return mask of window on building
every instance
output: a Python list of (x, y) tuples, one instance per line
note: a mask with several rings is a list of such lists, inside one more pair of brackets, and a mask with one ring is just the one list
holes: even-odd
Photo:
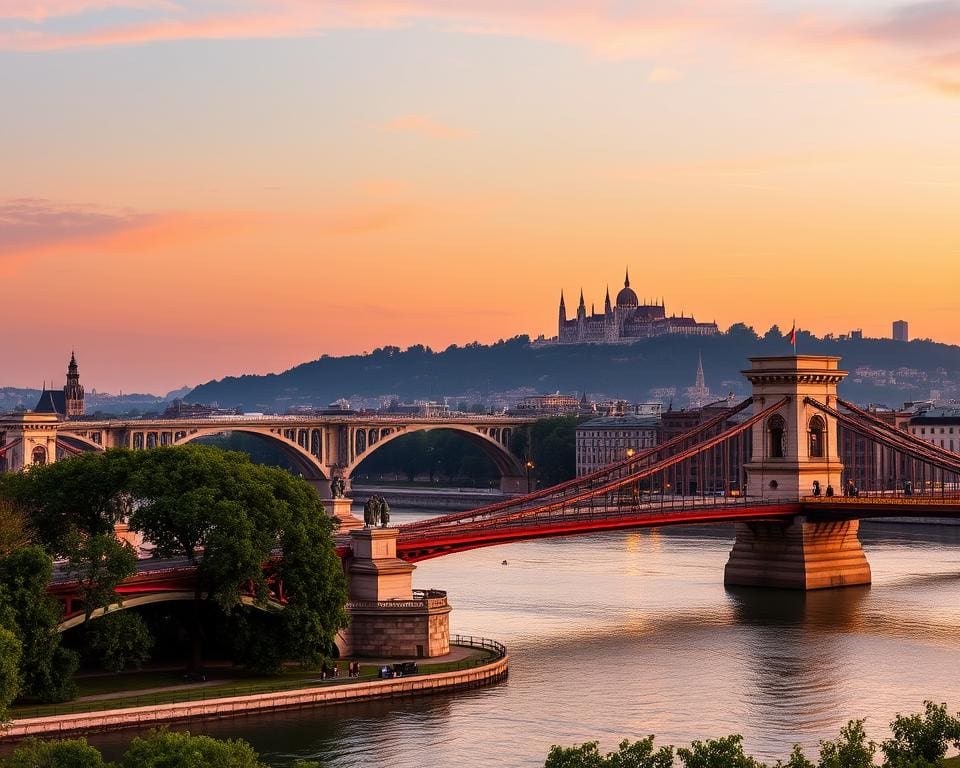
[(816, 415), (810, 420), (809, 431), (809, 456), (812, 458), (822, 458), (824, 455), (824, 444), (826, 425), (824, 420), (820, 415)]
[(776, 414), (768, 420), (768, 429), (769, 443), (768, 454), (770, 458), (783, 458), (785, 454), (785, 438), (786, 424), (783, 418), (778, 414)]

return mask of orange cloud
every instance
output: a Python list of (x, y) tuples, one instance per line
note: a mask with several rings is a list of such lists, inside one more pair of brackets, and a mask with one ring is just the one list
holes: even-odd
[(396, 133), (409, 133), (435, 139), (456, 139), (465, 137), (465, 132), (457, 128), (444, 124), (426, 115), (410, 114), (393, 118), (382, 125), (384, 131)]

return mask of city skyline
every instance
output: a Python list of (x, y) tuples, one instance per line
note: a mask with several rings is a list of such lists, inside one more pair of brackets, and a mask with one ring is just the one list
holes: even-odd
[(239, 5), (141, 0), (11, 1), (0, 10), (0, 98), (10, 106), (0, 158), (0, 279), (6, 288), (5, 386), (32, 386), (59, 373), (62, 355), (75, 347), (89, 379), (106, 391), (163, 391), (228, 375), (277, 371), (317, 357), (421, 343), (437, 348), (522, 334), (555, 334), (558, 291), (571, 297), (629, 266), (638, 296), (670, 296), (671, 309), (728, 326), (741, 320), (762, 331), (791, 321), (819, 335), (862, 326), (867, 336), (889, 336), (891, 319), (909, 318), (911, 336), (960, 343), (954, 297), (931, 298), (931, 287), (956, 279), (960, 242), (960, 146), (955, 142), (960, 66), (953, 46), (960, 21), (958, 2), (756, 2), (608, 5), (573, 1), (550, 7), (466, 2), (350, 3), (250, 2)]

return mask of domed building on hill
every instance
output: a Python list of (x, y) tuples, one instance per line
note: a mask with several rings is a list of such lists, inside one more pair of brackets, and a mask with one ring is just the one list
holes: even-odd
[(664, 301), (641, 304), (635, 292), (630, 286), (629, 273), (625, 275), (624, 287), (618, 292), (615, 306), (611, 303), (609, 287), (606, 292), (604, 311), (598, 314), (593, 306), (588, 315), (582, 291), (576, 317), (567, 320), (564, 298), (561, 292), (557, 343), (624, 343), (657, 336), (674, 334), (706, 336), (718, 334), (719, 330), (715, 322), (699, 323), (691, 316), (666, 316)]

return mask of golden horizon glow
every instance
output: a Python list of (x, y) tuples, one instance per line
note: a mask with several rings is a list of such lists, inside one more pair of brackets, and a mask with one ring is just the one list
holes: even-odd
[(765, 329), (791, 320), (819, 335), (861, 328), (870, 336), (889, 336), (891, 320), (908, 319), (912, 336), (960, 344), (955, 290), (960, 274), (960, 65), (957, 54), (960, 2), (794, 4), (788, 0), (635, 4), (616, 13), (598, 2), (320, 2), (251, 0), (233, 5), (152, 0), (10, 0), (0, 10), (0, 98), (8, 108), (0, 165), (0, 283), (5, 289), (4, 371), (0, 385), (27, 386), (61, 374), (62, 358), (76, 347), (86, 382), (102, 391), (161, 391), (228, 375), (281, 370), (318, 357), (421, 343), (440, 349), (452, 344), (555, 332), (557, 298), (564, 289), (570, 307), (582, 286), (588, 306), (619, 285), (626, 265), (639, 296), (664, 297), (668, 312)]

